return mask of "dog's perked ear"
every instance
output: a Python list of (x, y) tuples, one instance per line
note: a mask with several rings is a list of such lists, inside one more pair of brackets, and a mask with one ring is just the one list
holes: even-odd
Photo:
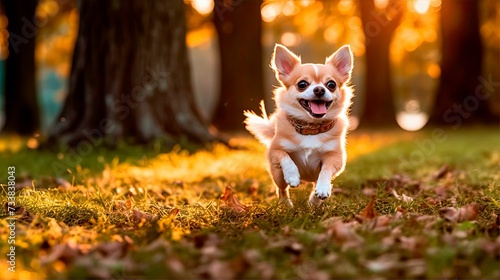
[(276, 44), (274, 50), (273, 56), (271, 62), (271, 68), (276, 72), (276, 76), (279, 80), (283, 81), (292, 71), (295, 67), (301, 64), (301, 59), (289, 50), (284, 46), (280, 44)]
[(350, 80), (353, 67), (353, 55), (351, 49), (349, 45), (345, 45), (340, 48), (333, 54), (327, 58), (325, 64), (332, 64), (336, 70), (337, 70), (341, 77), (341, 83), (344, 83)]

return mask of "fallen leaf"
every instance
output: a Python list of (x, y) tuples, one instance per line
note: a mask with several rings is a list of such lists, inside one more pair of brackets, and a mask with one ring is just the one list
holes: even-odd
[(384, 254), (377, 258), (378, 259), (368, 261), (366, 262), (366, 266), (370, 271), (375, 272), (382, 272), (390, 270), (396, 267), (399, 263), (398, 258), (400, 257), (396, 254)]
[(432, 178), (435, 180), (443, 178), (450, 170), (448, 165), (444, 165), (440, 167), (440, 169), (433, 174)]
[(338, 222), (333, 223), (328, 230), (328, 234), (336, 241), (342, 244), (347, 243), (359, 244), (363, 242), (363, 240), (352, 228), (341, 221), (336, 221)]
[(498, 236), (494, 241), (486, 240), (482, 240), (481, 244), (481, 248), (489, 255), (492, 257), (500, 257), (500, 236)]
[(72, 188), (72, 184), (70, 183), (66, 180), (62, 178), (53, 178), (53, 180), (57, 188), (64, 190), (70, 190)]
[(327, 272), (323, 271), (316, 271), (312, 272), (303, 279), (310, 280), (326, 280), (331, 279), (330, 275)]
[(103, 256), (107, 258), (114, 259), (119, 259), (123, 257), (124, 257), (128, 250), (128, 244), (124, 242), (120, 242), (114, 241), (115, 242), (110, 242), (100, 243), (100, 244), (96, 246), (95, 250), (101, 254)]
[(372, 195), (370, 201), (365, 209), (360, 215), (362, 218), (367, 219), (372, 219), (378, 215), (374, 208), (375, 197), (376, 196)]
[(228, 186), (227, 185), (225, 191), (223, 195), (220, 199), (225, 203), (225, 206), (234, 210), (237, 212), (246, 212), (248, 211), (248, 207), (241, 204), (238, 200), (236, 196), (232, 191), (232, 189)]
[(479, 206), (476, 202), (472, 202), (472, 203), (458, 209), (451, 207), (445, 207), (440, 209), (440, 214), (447, 220), (453, 222), (458, 222), (469, 221), (474, 220), (477, 216), (479, 212)]
[(18, 191), (24, 188), (32, 188), (34, 183), (33, 183), (32, 179), (29, 178), (15, 184), (15, 190)]
[(80, 255), (83, 255), (81, 250), (77, 243), (69, 242), (68, 243), (55, 245), (49, 254), (41, 260), (41, 264), (46, 264), (51, 263), (57, 260), (61, 260), (65, 263), (72, 263), (75, 258)]
[(327, 228), (331, 226), (335, 223), (339, 221), (342, 221), (343, 219), (342, 217), (334, 216), (336, 217), (332, 217), (325, 220), (320, 223), (324, 226), (323, 227)]
[(132, 214), (132, 221), (139, 225), (140, 226), (145, 223), (148, 222), (154, 222), (159, 219), (158, 218), (157, 216), (152, 214), (133, 209)]
[(409, 196), (404, 195), (406, 194), (399, 195), (396, 191), (397, 190), (393, 189), (393, 194), (396, 198), (397, 199), (401, 201), (403, 201), (407, 203), (411, 202), (412, 200), (413, 202), (413, 198)]
[(285, 252), (291, 253), (295, 255), (300, 255), (303, 250), (303, 245), (297, 242), (292, 242), (292, 243), (285, 245), (284, 250), (285, 248)]

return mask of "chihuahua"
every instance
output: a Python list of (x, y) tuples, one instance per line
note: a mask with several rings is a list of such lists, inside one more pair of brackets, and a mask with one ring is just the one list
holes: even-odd
[(297, 188), (301, 181), (316, 182), (309, 198), (309, 205), (314, 206), (319, 206), (323, 200), (331, 196), (331, 180), (338, 176), (344, 171), (346, 162), (346, 135), (348, 127), (348, 112), (353, 94), (352, 89), (349, 84), (353, 67), (353, 56), (349, 46), (343, 46), (330, 56), (326, 58), (325, 64), (301, 64), (301, 58), (282, 45), (276, 44), (271, 62), (271, 66), (281, 86), (274, 90), (274, 99), (276, 103), (276, 110), (271, 116), (267, 116), (263, 102), (261, 102), (262, 117), (250, 111), (244, 111), (246, 128), (262, 143), (267, 146), (267, 156), (269, 163), (269, 172), (276, 186), (279, 201), (293, 207), (289, 194), (289, 187)]

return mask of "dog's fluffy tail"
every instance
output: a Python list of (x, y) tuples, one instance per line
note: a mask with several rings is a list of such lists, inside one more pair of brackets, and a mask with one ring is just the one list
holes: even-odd
[(257, 115), (252, 111), (244, 111), (244, 115), (246, 116), (245, 122), (247, 130), (253, 134), (260, 142), (267, 146), (269, 146), (273, 137), (275, 133), (275, 129), (274, 122), (268, 118), (265, 108), (263, 99), (260, 104), (260, 108), (262, 112), (262, 117)]

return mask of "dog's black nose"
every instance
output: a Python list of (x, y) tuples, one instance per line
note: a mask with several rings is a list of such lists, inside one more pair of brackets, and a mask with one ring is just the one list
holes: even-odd
[(325, 88), (321, 86), (316, 86), (318, 87), (315, 87), (313, 91), (316, 96), (321, 96), (325, 94)]

